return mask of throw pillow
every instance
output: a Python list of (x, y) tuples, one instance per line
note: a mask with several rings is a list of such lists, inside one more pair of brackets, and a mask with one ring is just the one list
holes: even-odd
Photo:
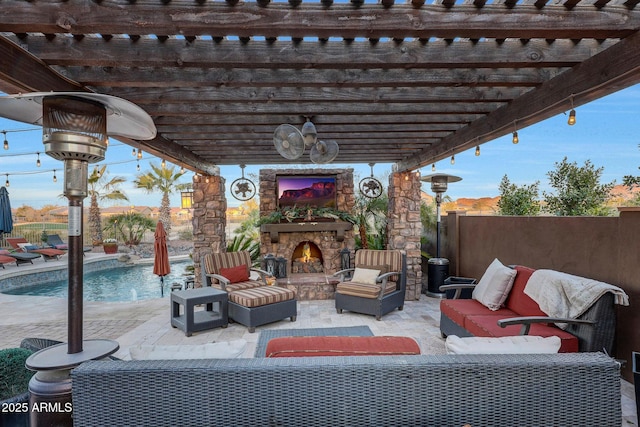
[(232, 283), (236, 283), (245, 281), (249, 280), (248, 268), (246, 264), (243, 264), (238, 266), (229, 268), (221, 268), (219, 274), (228, 279)]
[(38, 249), (38, 247), (37, 246), (30, 243), (18, 243), (18, 247), (20, 248), (24, 251), (28, 251), (36, 249)]
[(365, 284), (369, 284), (376, 285), (376, 279), (380, 274), (380, 270), (369, 269), (356, 267), (353, 276), (351, 280), (353, 282)]
[(504, 303), (512, 287), (517, 271), (505, 266), (496, 258), (489, 266), (483, 275), (478, 284), (474, 289), (471, 297), (476, 300), (491, 310), (498, 310)]

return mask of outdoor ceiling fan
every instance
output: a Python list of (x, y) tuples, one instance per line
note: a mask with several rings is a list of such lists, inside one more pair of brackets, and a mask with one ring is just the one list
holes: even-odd
[(329, 163), (335, 159), (339, 152), (339, 147), (336, 141), (319, 141), (317, 138), (317, 132), (315, 126), (308, 117), (300, 130), (289, 124), (282, 124), (276, 128), (273, 139), (275, 148), (281, 156), (290, 160), (294, 160), (300, 158), (304, 152), (305, 148), (310, 148), (310, 160), (314, 163), (320, 164)]

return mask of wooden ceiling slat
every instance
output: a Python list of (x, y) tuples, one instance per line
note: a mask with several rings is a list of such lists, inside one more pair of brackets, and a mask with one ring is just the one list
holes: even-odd
[(381, 114), (400, 114), (419, 113), (426, 114), (430, 113), (439, 114), (447, 113), (451, 114), (466, 113), (486, 113), (502, 106), (507, 102), (486, 102), (475, 100), (471, 102), (458, 102), (436, 103), (431, 102), (406, 104), (398, 103), (346, 103), (336, 102), (328, 106), (306, 101), (283, 103), (276, 103), (268, 105), (246, 102), (231, 102), (206, 104), (196, 103), (189, 104), (181, 103), (162, 103), (155, 99), (154, 103), (140, 103), (142, 107), (152, 116), (184, 115), (199, 114), (241, 114), (245, 115), (284, 114), (292, 110), (296, 111), (303, 116), (317, 116), (325, 113), (353, 115), (364, 114), (376, 115)]
[[(357, 125), (371, 127), (388, 124), (446, 124), (469, 123), (482, 117), (481, 113), (469, 114), (416, 114), (408, 115), (376, 116), (374, 120), (365, 115), (335, 115), (330, 112), (325, 114), (311, 117), (317, 127), (330, 126)], [(253, 116), (245, 115), (194, 115), (185, 116), (165, 116), (157, 117), (154, 121), (158, 127), (172, 127), (180, 130), (184, 126), (219, 125), (268, 125), (273, 127), (283, 123), (287, 123), (301, 126), (306, 118), (301, 114)]]
[(511, 86), (534, 87), (566, 70), (567, 68), (552, 67), (538, 68), (467, 68), (393, 69), (334, 69), (328, 70), (308, 69), (298, 70), (237, 68), (231, 69), (211, 68), (207, 69), (183, 68), (117, 67), (88, 67), (70, 66), (65, 68), (55, 67), (68, 78), (95, 87), (154, 88), (161, 84), (168, 89), (187, 87), (208, 87), (214, 86), (235, 88), (240, 87), (319, 87), (334, 86), (343, 88), (356, 87), (368, 87), (409, 86), (416, 87), (463, 86)]
[(523, 44), (521, 40), (509, 40), (499, 43), (493, 40), (476, 43), (469, 41), (447, 42), (443, 40), (425, 44), (418, 41), (405, 42), (398, 45), (392, 42), (373, 45), (366, 43), (347, 44), (335, 42), (331, 43), (303, 42), (295, 45), (289, 42), (257, 42), (243, 45), (236, 41), (227, 41), (220, 43), (204, 42), (186, 46), (184, 41), (172, 39), (161, 43), (155, 40), (141, 40), (134, 43), (121, 39), (108, 41), (87, 37), (79, 41), (73, 38), (59, 37), (50, 40), (43, 36), (31, 35), (21, 43), (32, 53), (50, 65), (65, 66), (69, 65), (119, 67), (239, 67), (304, 69), (353, 68), (354, 63), (363, 68), (389, 69), (394, 68), (438, 68), (452, 66), (505, 68), (542, 66), (564, 67), (574, 65), (614, 44), (617, 40), (603, 42), (593, 39), (585, 39), (577, 43), (570, 40), (557, 40), (550, 44), (547, 40), (535, 39)]
[(239, 37), (276, 37), (280, 36), (329, 38), (339, 35), (345, 38), (371, 37), (378, 38), (434, 37), (449, 38), (464, 37), (475, 39), (486, 37), (505, 38), (509, 37), (524, 38), (545, 37), (549, 38), (624, 37), (637, 29), (637, 16), (629, 17), (629, 10), (621, 6), (610, 6), (607, 14), (601, 14), (590, 8), (574, 8), (569, 10), (561, 5), (547, 4), (543, 16), (535, 6), (510, 4), (508, 8), (498, 2), (484, 6), (457, 4), (426, 4), (419, 8), (404, 3), (388, 7), (366, 4), (356, 8), (347, 4), (335, 4), (328, 8), (322, 5), (305, 3), (294, 9), (286, 3), (275, 3), (263, 8), (255, 2), (240, 3), (232, 7), (218, 2), (201, 3), (190, 1), (152, 2), (128, 2), (124, 5), (114, 1), (86, 2), (79, 4), (66, 4), (62, 12), (60, 3), (51, 1), (4, 1), (0, 10), (0, 26), (4, 31), (54, 33), (66, 32), (80, 34), (101, 33), (105, 34), (204, 35), (233, 35)]
[(279, 88), (275, 87), (263, 88), (187, 88), (173, 89), (159, 88), (141, 89), (137, 88), (127, 89), (103, 89), (110, 94), (127, 99), (132, 102), (141, 104), (160, 101), (164, 103), (221, 102), (266, 102), (270, 103), (308, 101), (319, 103), (352, 102), (362, 103), (367, 102), (403, 103), (412, 102), (456, 102), (477, 100), (490, 101), (507, 101), (522, 95), (527, 89), (498, 87), (483, 87), (479, 85), (474, 87), (417, 88), (413, 87), (374, 88)]

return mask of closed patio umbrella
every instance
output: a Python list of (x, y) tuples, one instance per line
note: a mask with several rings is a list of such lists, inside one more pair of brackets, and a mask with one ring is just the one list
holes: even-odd
[(154, 235), (155, 240), (154, 243), (154, 252), (155, 250), (153, 273), (160, 276), (161, 286), (161, 295), (163, 295), (164, 285), (164, 276), (170, 273), (170, 267), (166, 242), (167, 236), (163, 225), (161, 221), (158, 221)]
[(13, 226), (13, 222), (10, 203), (9, 196), (7, 189), (3, 186), (4, 187), (0, 187), (0, 236), (4, 233), (8, 234), (12, 232)]

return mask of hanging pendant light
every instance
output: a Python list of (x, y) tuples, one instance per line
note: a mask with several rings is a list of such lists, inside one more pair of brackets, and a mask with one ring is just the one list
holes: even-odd
[(303, 137), (304, 143), (307, 148), (311, 147), (315, 145), (317, 141), (317, 131), (315, 126), (307, 116), (307, 121), (303, 125), (301, 129), (301, 133)]

